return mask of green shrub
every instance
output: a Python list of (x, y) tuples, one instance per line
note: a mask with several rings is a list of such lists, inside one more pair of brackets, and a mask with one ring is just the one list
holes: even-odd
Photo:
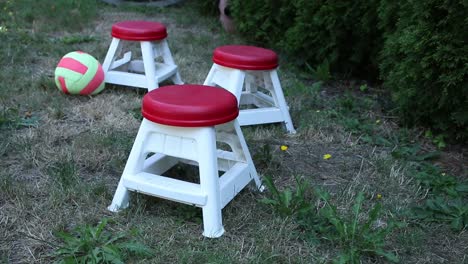
[(232, 13), (239, 31), (250, 40), (265, 46), (282, 49), (297, 59), (298, 64), (302, 65), (306, 63), (314, 67), (328, 61), (333, 72), (352, 73), (368, 79), (376, 76), (377, 63), (376, 59), (380, 46), (380, 33), (377, 27), (377, 10), (379, 1), (375, 0), (367, 1), (362, 0), (356, 1), (321, 1), (298, 0), (292, 1), (278, 0), (245, 1), (237, 0), (231, 0)]
[(414, 0), (394, 1), (385, 0), (357, 1), (336, 0), (332, 1), (314, 0), (265, 0), (253, 1), (231, 0), (230, 5), (238, 31), (252, 43), (284, 51), (283, 57), (292, 56), (288, 61), (293, 61), (302, 66), (306, 65), (313, 69), (328, 62), (332, 73), (343, 73), (347, 76), (369, 79), (374, 79), (379, 75), (384, 85), (391, 93), (395, 103), (396, 110), (406, 126), (422, 125), (433, 129), (436, 133), (463, 140), (468, 138), (468, 48), (466, 42), (468, 2), (460, 0), (441, 0), (419, 1)]
[(194, 1), (199, 12), (203, 15), (211, 16), (215, 16), (219, 15), (218, 5), (219, 1), (207, 0), (198, 0)]
[(459, 139), (468, 139), (468, 48), (466, 42), (466, 34), (468, 27), (466, 16), (468, 5), (466, 1), (442, 1), (438, 0), (424, 1), (409, 0), (398, 2), (399, 6), (389, 1), (383, 1), (379, 9), (381, 20), (380, 26), (386, 29), (384, 46), (380, 58), (380, 68), (385, 87), (391, 91), (400, 117), (406, 124), (430, 126), (440, 133), (452, 134)]

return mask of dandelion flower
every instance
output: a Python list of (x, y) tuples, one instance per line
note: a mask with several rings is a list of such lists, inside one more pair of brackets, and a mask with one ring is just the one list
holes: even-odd
[(375, 121), (376, 124), (378, 124), (382, 121), (378, 119), (378, 120)]
[(281, 151), (285, 151), (288, 150), (288, 146), (284, 145), (281, 145), (280, 147)]
[(382, 194), (377, 194), (376, 198), (379, 199), (383, 198), (382, 197)]
[(325, 154), (323, 157), (324, 160), (327, 160), (331, 158), (333, 156), (330, 154)]

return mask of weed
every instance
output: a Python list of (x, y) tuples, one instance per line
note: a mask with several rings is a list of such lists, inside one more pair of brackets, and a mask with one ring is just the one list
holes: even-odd
[(88, 226), (79, 227), (74, 230), (75, 234), (71, 234), (66, 232), (59, 232), (55, 235), (62, 240), (62, 244), (53, 252), (52, 256), (56, 257), (58, 263), (62, 263), (66, 264), (71, 263), (90, 263), (94, 264), (103, 263), (123, 263), (130, 255), (147, 256), (152, 256), (152, 250), (142, 244), (134, 241), (127, 241), (125, 238), (129, 235), (125, 233), (120, 233), (114, 234), (110, 233), (105, 230), (108, 220), (104, 218), (96, 227)]
[(392, 262), (398, 262), (397, 256), (385, 250), (385, 244), (387, 236), (399, 225), (393, 221), (389, 221), (386, 225), (375, 225), (379, 219), (382, 207), (381, 203), (377, 202), (369, 211), (366, 220), (362, 222), (359, 220), (362, 213), (364, 198), (364, 194), (361, 192), (357, 194), (352, 210), (352, 215), (349, 217), (339, 215), (336, 206), (332, 205), (329, 200), (329, 196), (319, 191), (320, 198), (325, 202), (325, 206), (319, 212), (322, 217), (324, 217), (333, 228), (326, 233), (322, 234), (327, 241), (339, 243), (342, 251), (334, 263), (360, 263), (360, 260), (363, 255), (372, 255), (381, 256)]
[(368, 87), (367, 84), (362, 84), (364, 85), (360, 85), (359, 89), (361, 92), (365, 92), (368, 91)]
[(253, 159), (255, 160), (257, 166), (266, 168), (271, 167), (271, 166), (274, 161), (274, 159), (271, 148), (269, 144), (265, 144), (260, 147), (258, 152), (257, 152), (253, 155)]
[(441, 222), (450, 223), (450, 227), (455, 231), (460, 231), (468, 226), (468, 204), (465, 203), (462, 198), (459, 198), (451, 200), (447, 200), (439, 196), (435, 197), (435, 198), (426, 200), (425, 204), (423, 206), (419, 206), (412, 209), (413, 215), (417, 219), (427, 222)]
[[(291, 88), (294, 88), (290, 90), (285, 90), (286, 95), (292, 95), (296, 97), (301, 99), (303, 107), (317, 108), (317, 107), (321, 108), (323, 104), (320, 97), (320, 93), (323, 89), (323, 82), (321, 81), (314, 82), (311, 86), (303, 82), (295, 80)], [(299, 113), (302, 114), (304, 113)]]
[(3, 110), (2, 110), (0, 114), (0, 129), (2, 128), (13, 129), (17, 129), (23, 127), (34, 127), (38, 126), (40, 120), (38, 116), (33, 116), (31, 113), (27, 112), (24, 117), (20, 115), (19, 112), (18, 108), (7, 108)]
[(296, 187), (295, 191), (288, 188), (284, 189), (283, 191), (279, 191), (275, 185), (271, 177), (265, 175), (264, 182), (267, 188), (271, 193), (271, 198), (264, 198), (260, 201), (265, 204), (271, 205), (275, 212), (279, 213), (282, 216), (291, 216), (297, 213), (304, 213), (310, 209), (310, 205), (306, 199), (306, 192), (309, 187), (306, 183), (295, 177)]
[(189, 205), (177, 204), (172, 207), (176, 216), (177, 216), (176, 221), (176, 223), (181, 224), (183, 224), (187, 222), (191, 222), (199, 224), (201, 224), (203, 220), (202, 219), (202, 213), (200, 209), (200, 208), (193, 206)]
[(403, 144), (395, 147), (391, 154), (394, 158), (408, 161), (412, 161), (419, 162), (431, 160), (438, 158), (440, 154), (440, 152), (436, 151), (432, 152), (428, 152), (423, 154), (420, 153), (421, 149), (420, 145), (418, 144), (407, 144)]
[(433, 194), (442, 195), (447, 195), (451, 197), (460, 197), (463, 193), (466, 194), (468, 193), (468, 183), (459, 183), (455, 177), (442, 173), (438, 167), (434, 165), (426, 163), (422, 163), (419, 167), (419, 171), (414, 176), (419, 182), (423, 186), (430, 189)]
[(74, 186), (78, 182), (79, 178), (77, 174), (78, 173), (75, 164), (76, 163), (71, 160), (67, 161), (59, 162), (49, 168), (48, 172), (54, 182), (58, 185), (63, 189), (66, 190)]
[(436, 136), (433, 136), (433, 134), (431, 130), (427, 130), (424, 135), (424, 136), (430, 140), (440, 149), (444, 148), (446, 147), (445, 138), (448, 136), (445, 134), (440, 134)]
[(300, 226), (308, 232), (309, 239), (316, 240), (323, 240), (333, 243), (337, 243), (342, 250), (338, 258), (335, 263), (360, 263), (361, 257), (365, 255), (373, 255), (383, 257), (392, 262), (398, 262), (397, 256), (392, 253), (385, 250), (386, 238), (396, 227), (401, 227), (402, 225), (391, 220), (384, 224), (378, 224), (382, 207), (381, 203), (377, 202), (369, 211), (365, 220), (361, 222), (360, 218), (363, 210), (364, 196), (362, 192), (358, 194), (352, 207), (352, 214), (349, 216), (339, 214), (337, 208), (330, 201), (330, 195), (325, 191), (316, 189), (315, 194), (320, 198), (319, 200), (323, 207), (316, 212), (312, 210), (311, 204), (307, 201), (306, 196), (307, 186), (302, 182), (296, 178), (296, 188), (295, 192), (288, 188), (282, 191), (278, 190), (270, 177), (264, 177), (266, 186), (271, 192), (271, 198), (264, 198), (260, 202), (270, 205), (282, 216), (296, 216)]
[(326, 82), (330, 81), (332, 77), (330, 71), (330, 64), (328, 60), (326, 60), (324, 61), (314, 69), (307, 63), (305, 64), (308, 69), (311, 73), (313, 77), (317, 80), (322, 82)]

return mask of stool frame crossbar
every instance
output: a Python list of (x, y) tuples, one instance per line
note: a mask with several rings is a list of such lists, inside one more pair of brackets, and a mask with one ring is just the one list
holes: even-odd
[[(174, 201), (201, 207), (203, 215), (203, 235), (207, 237), (219, 237), (224, 233), (221, 210), (249, 183), (253, 180), (259, 190), (264, 190), (251, 158), (248, 148), (237, 120), (212, 127), (177, 127), (162, 125), (143, 119), (112, 202), (108, 209), (115, 212), (128, 207), (129, 203), (129, 192), (133, 191)], [(180, 162), (195, 165), (199, 167), (200, 184), (174, 179), (162, 174)], [(216, 142), (222, 142), (230, 146), (230, 151), (218, 149)], [(224, 172), (222, 176), (218, 176), (219, 171)]]
[[(117, 38), (113, 38), (105, 59), (102, 65), (105, 73), (105, 82), (108, 83), (148, 89), (150, 91), (159, 87), (159, 83), (170, 78), (174, 84), (184, 84), (179, 73), (178, 68), (173, 59), (166, 39), (155, 41), (140, 41), (141, 55), (142, 59), (132, 59), (132, 51), (125, 52), (121, 58), (116, 57), (120, 54), (124, 45), (128, 43), (123, 44), (123, 40)], [(161, 58), (162, 63), (154, 60), (158, 58)]]
[(237, 97), (240, 106), (247, 105), (254, 106), (257, 108), (241, 109), (238, 119), (241, 126), (261, 124), (284, 122), (286, 129), (289, 133), (296, 133), (289, 112), (289, 108), (287, 105), (276, 69), (272, 70), (256, 71), (242, 70), (225, 67), (214, 63), (205, 80), (204, 85), (219, 86), (229, 91)]

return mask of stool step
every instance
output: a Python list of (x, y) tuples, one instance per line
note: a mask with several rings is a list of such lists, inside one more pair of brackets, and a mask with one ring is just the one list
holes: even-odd
[(274, 101), (272, 97), (261, 92), (256, 91), (258, 92), (252, 93), (246, 92), (242, 92), (240, 103), (240, 105), (254, 105), (257, 107), (261, 108), (272, 107), (276, 107)]
[(281, 122), (284, 120), (283, 114), (279, 108), (272, 107), (268, 108), (262, 108), (246, 109), (240, 110), (238, 120), (241, 126), (257, 124), (263, 124)]
[[(134, 87), (147, 88), (147, 83), (146, 76), (142, 74), (144, 71), (143, 62), (139, 60), (130, 62), (129, 71), (134, 71), (132, 72), (119, 71), (118, 68), (110, 70), (106, 73), (105, 78), (105, 82), (115, 84), (129, 86)], [(157, 84), (165, 80), (174, 75), (177, 71), (177, 66), (160, 63), (155, 63), (156, 67), (156, 77), (154, 87), (158, 86)]]
[(206, 204), (207, 196), (201, 192), (200, 185), (166, 177), (143, 172), (133, 175), (123, 175), (123, 185), (127, 188), (134, 191), (179, 202), (180, 202), (192, 205), (202, 206)]

